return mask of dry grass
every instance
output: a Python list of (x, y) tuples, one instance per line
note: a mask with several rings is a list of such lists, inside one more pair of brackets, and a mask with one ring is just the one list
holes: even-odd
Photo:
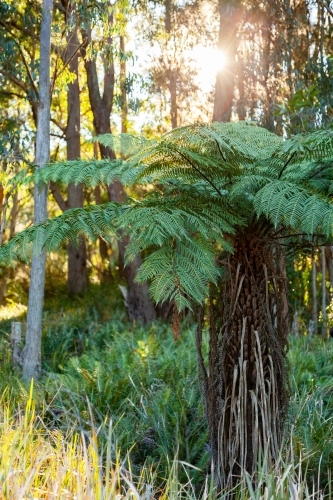
[[(0, 409), (0, 500), (52, 499), (107, 500), (133, 499), (142, 500), (174, 500), (178, 499), (191, 500), (210, 500), (230, 498), (226, 493), (217, 493), (214, 487), (214, 478), (208, 474), (199, 488), (194, 486), (191, 479), (192, 466), (175, 458), (170, 464), (167, 478), (158, 478), (151, 468), (143, 466), (139, 471), (133, 472), (128, 456), (123, 457), (118, 449), (111, 422), (104, 423), (108, 429), (108, 437), (105, 444), (101, 446), (99, 439), (99, 430), (92, 425), (89, 433), (76, 433), (70, 430), (65, 436), (60, 430), (47, 428), (41, 418), (35, 414), (31, 388), (30, 396), (24, 412), (13, 412), (7, 403), (2, 402)], [(248, 475), (234, 493), (234, 498), (256, 500), (281, 499), (303, 500), (331, 498), (331, 491), (326, 491), (326, 495), (313, 483), (311, 489), (302, 475), (302, 465), (295, 457), (291, 446), (282, 461), (281, 457), (273, 472), (265, 464), (259, 467), (257, 490), (253, 489), (251, 478)], [(186, 472), (188, 480), (182, 483), (178, 480), (180, 469)], [(320, 475), (320, 464), (318, 464), (318, 479)], [(262, 463), (268, 464), (264, 457)]]

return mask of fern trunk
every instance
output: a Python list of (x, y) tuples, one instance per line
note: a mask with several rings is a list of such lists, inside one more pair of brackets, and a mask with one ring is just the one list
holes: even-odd
[(223, 276), (218, 295), (212, 292), (210, 302), (210, 332), (209, 373), (205, 370), (201, 353), (201, 338), (200, 325), (198, 330), (199, 366), (208, 422), (210, 443), (215, 470), (221, 487), (233, 486), (246, 471), (255, 479), (256, 470), (261, 457), (265, 456), (269, 464), (273, 465), (278, 457), (282, 437), (283, 421), (288, 401), (288, 392), (285, 361), (287, 342), (288, 323), (285, 303), (286, 283), (284, 273), (284, 256), (282, 247), (252, 235), (240, 237), (236, 242), (234, 255), (230, 255), (223, 263)]

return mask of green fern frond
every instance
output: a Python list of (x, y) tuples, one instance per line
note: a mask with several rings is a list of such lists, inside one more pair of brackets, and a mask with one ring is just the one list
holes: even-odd
[(179, 311), (186, 307), (190, 307), (190, 303), (187, 296), (200, 304), (207, 295), (209, 283), (215, 282), (219, 275), (219, 271), (216, 265), (212, 248), (205, 239), (198, 239), (188, 240), (179, 243), (170, 241), (170, 244), (157, 250), (146, 259), (139, 270), (136, 280), (137, 282), (151, 281), (150, 292), (154, 300), (158, 303), (167, 300), (174, 300)]
[(76, 185), (81, 183), (90, 187), (94, 187), (100, 184), (108, 184), (119, 178), (121, 174), (122, 160), (117, 160), (111, 161), (107, 159), (97, 160), (78, 160), (80, 159), (50, 164), (41, 169), (35, 173), (34, 179), (36, 183), (45, 183), (52, 181), (66, 185), (73, 183)]
[(52, 181), (59, 183), (65, 186), (71, 183), (76, 185), (81, 183), (89, 187), (94, 187), (98, 185), (107, 185), (120, 180), (125, 184), (131, 184), (135, 179), (137, 173), (130, 169), (126, 168), (122, 160), (118, 159), (111, 161), (109, 159), (93, 160), (75, 160), (50, 164), (38, 171), (30, 181), (34, 180), (37, 183), (45, 183)]
[(305, 232), (309, 235), (318, 233), (323, 234), (328, 238), (333, 235), (333, 227), (331, 223), (332, 218), (333, 204), (327, 198), (323, 199), (320, 195), (311, 193), (301, 186), (284, 181), (277, 180), (269, 183), (258, 192), (254, 199), (254, 207), (258, 215), (264, 214), (277, 228), (280, 225)]
[(154, 139), (155, 140), (149, 140), (141, 136), (136, 136), (124, 133), (120, 135), (106, 134), (100, 135), (93, 140), (96, 141), (115, 152), (117, 154), (126, 157), (132, 156), (142, 149), (156, 145), (158, 141)]
[(129, 234), (130, 240), (126, 250), (126, 263), (143, 250), (148, 255), (138, 273), (137, 281), (151, 281), (151, 293), (156, 301), (174, 300), (179, 310), (190, 306), (191, 299), (200, 303), (206, 298), (209, 283), (214, 283), (220, 275), (214, 258), (222, 252), (232, 252), (235, 239), (252, 227), (258, 217), (271, 229), (273, 225), (286, 235), (299, 233), (331, 238), (333, 233), (333, 136), (332, 132), (319, 132), (285, 141), (264, 129), (248, 122), (233, 123), (196, 124), (178, 128), (166, 134), (159, 140), (148, 140), (127, 134), (116, 137), (109, 134), (95, 139), (105, 146), (122, 155), (126, 160), (80, 160), (47, 166), (35, 175), (37, 182), (81, 183), (91, 186), (111, 183), (117, 179), (125, 185), (149, 184), (149, 188), (139, 201), (129, 199), (124, 205), (109, 204), (71, 210), (55, 219), (25, 230), (0, 249), (0, 262), (5, 265), (12, 259), (27, 259), (32, 251), (38, 251), (42, 248), (54, 249), (70, 239), (77, 241), (81, 233), (93, 239), (99, 236), (107, 238), (110, 233), (119, 238)]
[(68, 210), (61, 215), (30, 227), (19, 233), (14, 237), (5, 245), (0, 248), (0, 266), (7, 266), (16, 260), (27, 261), (33, 252), (38, 253), (44, 249), (49, 251), (58, 249), (62, 244), (69, 241), (78, 242), (80, 236), (83, 235), (91, 239), (95, 239), (99, 236), (103, 238), (107, 238), (116, 234), (116, 220), (126, 208), (114, 203), (109, 203), (102, 205), (97, 205)]

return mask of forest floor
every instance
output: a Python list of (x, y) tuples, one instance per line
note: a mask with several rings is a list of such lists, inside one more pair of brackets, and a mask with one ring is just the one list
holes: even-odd
[[(180, 339), (175, 343), (168, 324), (159, 321), (147, 328), (128, 323), (119, 294), (95, 285), (85, 297), (69, 301), (64, 290), (59, 290), (46, 300), (44, 318), (43, 349), (43, 378), (37, 383), (28, 387), (11, 368), (9, 333), (11, 320), (24, 317), (24, 306), (13, 304), (0, 310), (0, 499), (142, 499), (207, 499), (224, 498), (214, 490), (214, 479), (209, 472), (207, 436), (197, 379), (195, 340), (195, 327), (184, 323)], [(266, 464), (259, 466), (261, 486), (254, 492), (249, 479), (237, 492), (237, 498), (271, 498), (282, 499), (333, 498), (331, 474), (333, 467), (333, 341), (304, 337), (290, 338), (289, 352), (291, 401), (284, 446), (280, 462), (274, 471), (269, 471)]]

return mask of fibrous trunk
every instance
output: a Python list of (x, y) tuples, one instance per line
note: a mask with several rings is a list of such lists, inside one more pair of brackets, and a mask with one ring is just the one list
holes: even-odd
[(254, 483), (258, 462), (264, 458), (270, 465), (274, 465), (278, 457), (282, 438), (283, 422), (288, 400), (288, 392), (285, 362), (288, 329), (287, 312), (285, 304), (286, 286), (284, 268), (284, 254), (280, 246), (253, 236), (242, 236), (235, 242), (235, 252), (224, 261), (221, 283), (217, 294), (212, 290), (210, 300), (210, 346), (208, 372), (205, 368), (201, 351), (201, 326), (198, 327), (197, 342), (199, 358), (199, 370), (204, 398), (209, 429), (209, 437), (214, 467), (221, 489), (236, 484), (246, 471), (253, 477)]

